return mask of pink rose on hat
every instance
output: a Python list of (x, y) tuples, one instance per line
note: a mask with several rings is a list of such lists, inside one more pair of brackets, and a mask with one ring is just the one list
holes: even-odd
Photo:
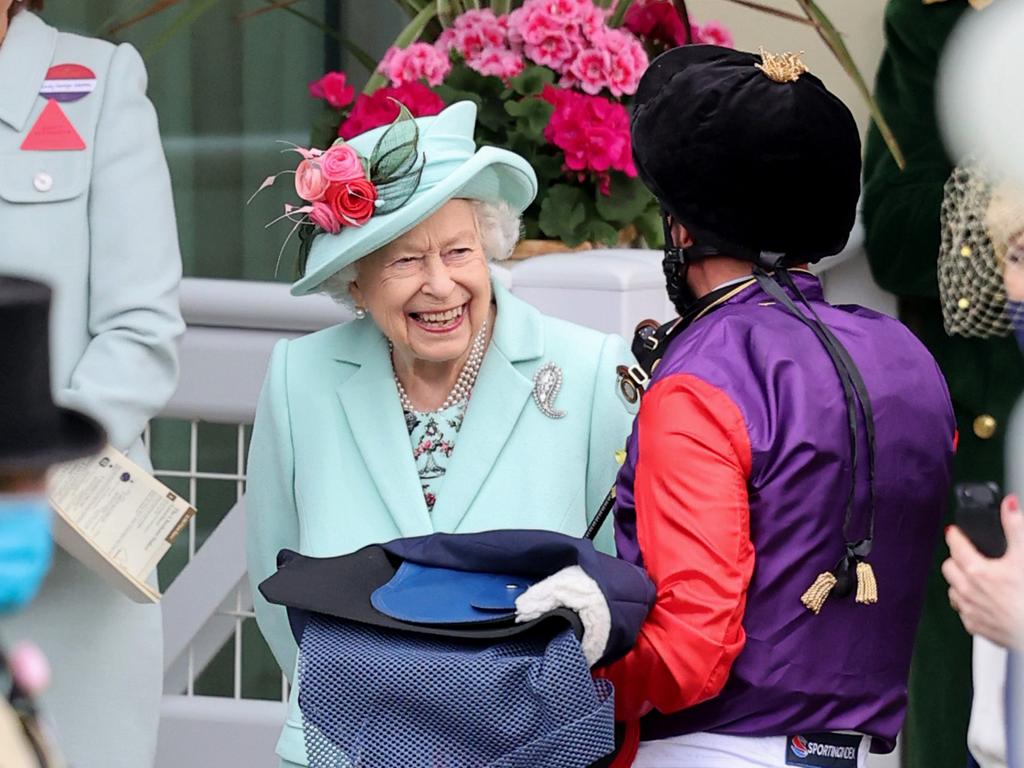
[(300, 198), (310, 202), (318, 201), (322, 198), (330, 182), (325, 175), (319, 161), (308, 159), (302, 161), (297, 168), (295, 176), (295, 189)]
[(327, 150), (320, 160), (323, 175), (330, 182), (343, 182), (366, 178), (366, 173), (360, 157), (351, 146), (345, 143), (339, 143)]
[(331, 206), (324, 202), (313, 202), (308, 215), (311, 221), (317, 226), (321, 228), (330, 234), (337, 234), (340, 230), (342, 225), (332, 210)]

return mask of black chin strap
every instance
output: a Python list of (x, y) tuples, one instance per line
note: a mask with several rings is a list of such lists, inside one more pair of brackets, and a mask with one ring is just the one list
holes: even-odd
[[(847, 498), (843, 529), (846, 552), (830, 575), (822, 574), (805, 596), (805, 605), (816, 614), (831, 591), (840, 597), (850, 593), (856, 580), (858, 584), (858, 602), (871, 603), (877, 601), (877, 589), (870, 567), (863, 561), (871, 553), (875, 521), (875, 461), (876, 447), (873, 411), (867, 389), (859, 370), (846, 349), (819, 316), (799, 288), (788, 271), (780, 265), (775, 265), (774, 278), (760, 264), (753, 272), (761, 288), (774, 299), (791, 315), (808, 327), (815, 335), (827, 353), (841, 381), (847, 408), (847, 417), (851, 450), (851, 483)], [(866, 537), (856, 541), (851, 540), (850, 528), (855, 503), (859, 447), (858, 403), (864, 416), (866, 434), (869, 483), (869, 507), (868, 530)], [(788, 288), (808, 311), (810, 317), (799, 309), (782, 286)]]

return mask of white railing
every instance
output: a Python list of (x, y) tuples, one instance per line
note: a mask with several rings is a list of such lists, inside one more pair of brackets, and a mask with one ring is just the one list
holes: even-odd
[[(253, 700), (244, 696), (244, 642), (247, 624), (254, 624), (244, 551), (244, 507), (246, 439), (270, 352), (278, 338), (293, 338), (349, 319), (347, 312), (322, 295), (294, 300), (281, 284), (187, 278), (182, 287), (182, 308), (188, 327), (181, 349), (182, 375), (180, 386), (161, 417), (188, 423), (188, 469), (154, 468), (166, 482), (186, 482), (189, 498), (195, 503), (201, 482), (234, 483), (235, 502), (214, 531), (200, 544), (195, 520), (189, 525), (186, 566), (164, 593), (165, 691), (157, 765), (161, 768), (220, 768), (225, 765), (273, 768), (278, 764), (272, 750), (284, 716), (287, 684), (282, 675), (279, 701)], [(648, 251), (593, 251), (538, 258), (495, 269), (496, 276), (514, 293), (551, 314), (628, 337), (636, 323), (645, 317), (668, 318), (672, 311), (664, 295), (659, 253)], [(831, 299), (858, 302), (893, 312), (892, 298), (876, 289), (868, 274), (857, 232), (847, 252), (826, 264), (822, 276)], [(202, 424), (236, 425), (233, 471), (204, 469), (200, 448)], [(231, 694), (217, 697), (196, 695), (196, 680), (226, 644), (233, 659)]]

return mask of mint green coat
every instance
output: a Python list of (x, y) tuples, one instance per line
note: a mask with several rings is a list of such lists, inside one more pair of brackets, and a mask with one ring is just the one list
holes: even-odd
[[(147, 422), (163, 408), (178, 382), (176, 341), (184, 330), (176, 299), (181, 269), (170, 182), (153, 107), (146, 96), (146, 70), (136, 49), (58, 31), (30, 12), (17, 14), (0, 48), (0, 273), (27, 276), (47, 283), (54, 289), (51, 316), (51, 375), (56, 401), (92, 415), (105, 426), (112, 444), (142, 464), (147, 463), (140, 436)], [(163, 681), (161, 607), (135, 604), (60, 549), (40, 594), (24, 612), (0, 620), (0, 636), (6, 644), (29, 638), (41, 647), (53, 667), (53, 683), (43, 697), (44, 707), (72, 764), (78, 768), (139, 768), (153, 765)], [(95, 91), (60, 107), (86, 146), (82, 151), (37, 151), (20, 149), (47, 102), (39, 93), (49, 67), (69, 63), (85, 65), (96, 75)]]
[[(616, 365), (632, 362), (625, 340), (548, 317), (495, 284), (497, 315), (494, 331), (432, 515), (427, 512), (392, 371), (386, 340), (369, 317), (276, 345), (258, 407), (250, 451), (246, 500), (249, 568), (258, 622), (281, 667), (291, 676), (298, 653), (283, 608), (269, 605), (258, 594), (257, 585), (274, 572), (276, 552), (287, 547), (315, 557), (349, 553), (371, 543), (438, 532), (471, 532), (501, 528), (540, 528), (581, 536), (613, 482), (618, 468), (615, 453), (623, 448), (634, 415), (617, 388)], [(547, 362), (559, 365), (565, 378), (554, 405), (567, 413), (561, 420), (546, 417), (532, 400), (533, 374)], [(294, 686), (289, 716), (276, 751), (288, 763), (307, 765)], [(598, 541), (603, 550), (612, 550), (610, 522)]]

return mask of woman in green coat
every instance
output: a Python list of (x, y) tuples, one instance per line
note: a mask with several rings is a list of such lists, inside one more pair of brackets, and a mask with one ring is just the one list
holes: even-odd
[[(979, 13), (986, 0), (889, 0), (885, 14), (886, 49), (877, 76), (875, 96), (906, 155), (906, 169), (899, 170), (875, 128), (869, 132), (864, 169), (863, 214), (869, 259), (877, 284), (898, 296), (900, 317), (930, 349), (947, 380), (956, 415), (960, 439), (954, 466), (954, 482), (1001, 480), (1005, 432), (1011, 410), (1024, 386), (1024, 363), (1013, 338), (976, 339), (946, 335), (938, 296), (937, 263), (940, 245), (940, 215), (944, 185), (953, 168), (940, 138), (935, 110), (935, 72), (949, 34), (963, 13)], [(938, 568), (949, 552), (943, 545), (936, 552), (911, 671), (909, 704), (903, 744), (906, 768), (962, 768), (966, 763), (966, 738), (971, 699), (971, 644), (947, 598), (947, 586)]]
[[(292, 287), (296, 295), (322, 290), (355, 307), (356, 320), (275, 347), (258, 407), (249, 459), (247, 499), (249, 571), (253, 589), (275, 571), (277, 551), (286, 547), (314, 557), (346, 554), (372, 543), (436, 532), (473, 532), (502, 528), (533, 528), (582, 535), (612, 483), (634, 413), (618, 391), (616, 366), (631, 363), (626, 341), (545, 316), (492, 281), (487, 260), (507, 257), (519, 236), (519, 216), (536, 195), (536, 177), (526, 161), (509, 151), (473, 145), (475, 105), (462, 101), (434, 117), (420, 118), (417, 153), (427, 159), (414, 194), (399, 208), (315, 237), (304, 276)], [(283, 609), (256, 597), (257, 621), (283, 670), (291, 677), (298, 652)], [(307, 764), (297, 697), (298, 685), (293, 686), (289, 715), (276, 751), (287, 766)], [(368, 158), (384, 127), (353, 138), (348, 146)], [(320, 168), (334, 163), (323, 158), (298, 184), (313, 198)], [(604, 531), (598, 546), (610, 550), (610, 531)]]

